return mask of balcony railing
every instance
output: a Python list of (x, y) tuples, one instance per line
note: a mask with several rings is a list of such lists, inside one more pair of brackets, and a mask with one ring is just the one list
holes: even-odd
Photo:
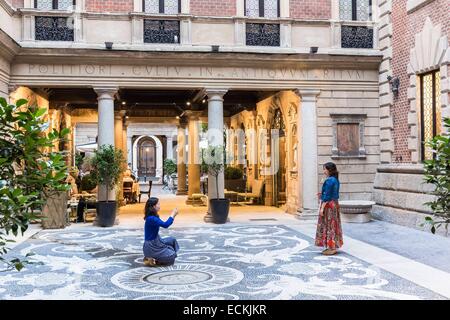
[(154, 20), (144, 19), (144, 43), (167, 43), (167, 44), (180, 42), (180, 22), (176, 20)]
[(59, 17), (39, 16), (35, 16), (35, 39), (43, 41), (74, 41), (74, 36), (73, 19), (69, 17)]
[(341, 26), (341, 48), (355, 48), (368, 49), (372, 49), (374, 45), (374, 32), (372, 28), (365, 26)]
[(280, 46), (280, 24), (272, 24), (250, 23), (246, 23), (246, 46)]

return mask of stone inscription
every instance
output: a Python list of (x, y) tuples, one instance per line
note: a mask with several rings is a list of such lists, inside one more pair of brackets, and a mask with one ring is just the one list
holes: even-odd
[(330, 69), (273, 68), (238, 68), (216, 67), (157, 66), (147, 65), (143, 66), (109, 65), (85, 64), (78, 65), (64, 64), (19, 64), (13, 66), (13, 75), (36, 76), (60, 76), (109, 77), (136, 78), (170, 78), (229, 79), (243, 79), (282, 80), (373, 80), (377, 80), (375, 71)]

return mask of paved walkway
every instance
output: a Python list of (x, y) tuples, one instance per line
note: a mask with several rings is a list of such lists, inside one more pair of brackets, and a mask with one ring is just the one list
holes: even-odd
[(219, 225), (203, 223), (205, 208), (184, 205), (184, 198), (162, 192), (156, 188), (154, 192), (162, 199), (162, 217), (167, 217), (173, 207), (179, 207), (180, 214), (170, 229), (161, 231), (163, 235), (176, 236), (181, 246), (176, 264), (170, 267), (148, 268), (142, 264), (143, 203), (122, 208), (118, 226), (106, 229), (93, 227), (89, 224), (74, 224), (63, 230), (41, 230), (34, 225), (12, 251), (10, 255), (23, 255), (31, 251), (37, 254), (32, 258), (42, 264), (31, 265), (21, 272), (0, 273), (0, 299), (210, 299), (450, 299), (450, 239), (378, 221), (365, 224), (344, 224), (344, 247), (338, 256), (325, 257), (320, 254), (320, 248), (314, 247), (315, 221), (301, 221), (277, 208), (258, 206), (231, 207), (230, 223)]

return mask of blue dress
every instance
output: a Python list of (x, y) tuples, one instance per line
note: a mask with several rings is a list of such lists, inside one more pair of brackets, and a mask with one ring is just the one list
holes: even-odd
[(145, 239), (143, 247), (144, 256), (149, 258), (153, 258), (160, 264), (165, 264), (170, 265), (174, 263), (177, 256), (177, 251), (179, 250), (179, 246), (176, 239), (173, 237), (160, 238), (159, 233), (159, 227), (167, 228), (173, 223), (174, 219), (171, 216), (166, 222), (162, 221), (159, 217), (155, 216), (149, 216), (145, 221)]

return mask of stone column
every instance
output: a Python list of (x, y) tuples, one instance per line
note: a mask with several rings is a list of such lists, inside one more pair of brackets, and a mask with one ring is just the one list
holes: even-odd
[(171, 136), (166, 136), (166, 159), (172, 159), (173, 161), (173, 137)]
[[(299, 188), (300, 192), (299, 199), (302, 199), (303, 205), (302, 212), (310, 210), (311, 213), (315, 215), (318, 208), (317, 192), (319, 191), (318, 174), (318, 154), (317, 131), (317, 114), (316, 105), (317, 97), (321, 92), (317, 90), (297, 90), (296, 93), (300, 96), (300, 100), (298, 116), (298, 125), (300, 136), (298, 136), (298, 140), (302, 148), (298, 147), (299, 164), (298, 164)], [(300, 152), (301, 149), (307, 152)]]
[(71, 113), (72, 111), (70, 107), (65, 107), (61, 109), (64, 114), (65, 124), (65, 125), (70, 131), (70, 133), (65, 137), (67, 137), (67, 141), (66, 148), (68, 152), (66, 163), (68, 167), (71, 167), (75, 165), (74, 162), (74, 145), (73, 140), (74, 142), (73, 128), (72, 121), (72, 117)]
[(198, 203), (199, 199), (198, 200), (193, 198), (192, 195), (200, 193), (200, 163), (199, 134), (199, 120), (200, 112), (186, 112), (189, 120), (188, 129), (188, 146), (189, 150), (188, 155), (188, 198), (186, 202), (187, 204), (191, 204)]
[(177, 143), (177, 172), (178, 178), (177, 195), (187, 195), (186, 184), (186, 133), (185, 135), (186, 128), (186, 124), (180, 120), (180, 124), (178, 128)]
[[(118, 88), (108, 87), (104, 87), (100, 88), (94, 88), (98, 96), (98, 146), (99, 148), (104, 145), (110, 145), (115, 146), (115, 141), (114, 130), (111, 129), (114, 128), (114, 96), (117, 92)], [(105, 201), (106, 186), (101, 185), (98, 189), (98, 201)], [(115, 190), (109, 190), (108, 197), (109, 200), (116, 200)]]
[[(114, 137), (115, 143), (115, 147), (123, 152), (124, 157), (126, 157), (126, 150), (124, 149), (123, 134), (123, 119), (125, 115), (125, 111), (123, 110), (115, 113), (114, 130), (115, 132)], [(117, 193), (116, 193), (119, 197), (118, 201), (120, 206), (124, 205), (124, 201), (122, 184), (121, 182), (123, 179), (123, 175), (121, 175), (119, 184), (117, 187)]]
[[(205, 91), (208, 96), (208, 145), (212, 147), (219, 146), (223, 147), (223, 132), (224, 128), (223, 109), (223, 96), (226, 94), (227, 90), (223, 89), (206, 89)], [(224, 172), (222, 171), (217, 178), (210, 174), (208, 174), (208, 199), (213, 199), (224, 198)], [(208, 212), (204, 219), (205, 222), (210, 222), (212, 219), (209, 205), (208, 208)], [(217, 189), (216, 182), (218, 185), (218, 192)]]

